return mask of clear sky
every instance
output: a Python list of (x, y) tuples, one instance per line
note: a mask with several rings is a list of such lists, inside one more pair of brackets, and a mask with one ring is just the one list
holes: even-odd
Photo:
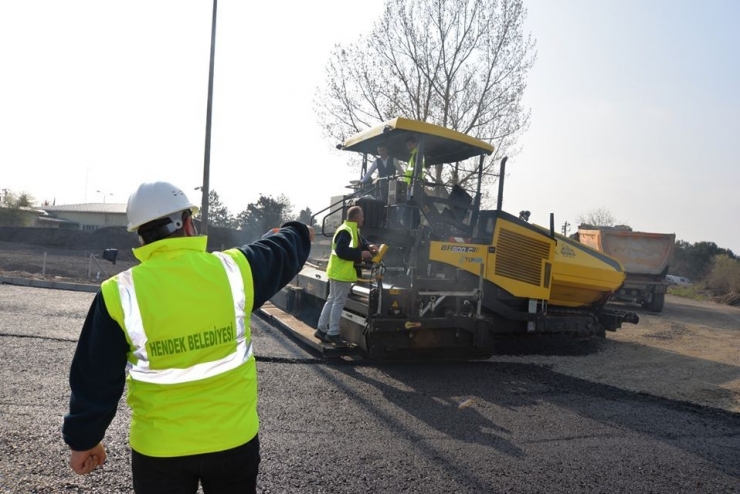
[[(533, 222), (548, 226), (551, 211), (558, 227), (600, 207), (636, 230), (673, 233), (690, 243), (707, 240), (740, 254), (740, 232), (736, 218), (740, 208), (740, 160), (736, 151), (740, 116), (740, 1), (733, 0), (688, 1), (684, 0), (524, 0), (529, 13), (525, 27), (537, 41), (538, 60), (530, 73), (524, 104), (531, 109), (531, 126), (520, 140), (521, 151), (508, 160), (504, 206), (510, 213), (530, 209)], [(89, 202), (123, 202), (141, 181), (163, 179), (179, 182), (199, 204), (201, 195), (193, 189), (202, 183), (212, 1), (83, 1), (0, 1), (0, 186), (59, 204)], [(216, 48), (210, 184), (234, 215), (263, 195), (287, 194), (297, 211), (306, 207), (318, 212), (359, 173), (345, 166), (346, 157), (322, 136), (313, 111), (315, 88), (322, 84), (330, 50), (335, 43), (349, 43), (370, 29), (382, 10), (382, 1), (349, 2), (340, 0), (251, 2), (223, 0), (219, 2)]]

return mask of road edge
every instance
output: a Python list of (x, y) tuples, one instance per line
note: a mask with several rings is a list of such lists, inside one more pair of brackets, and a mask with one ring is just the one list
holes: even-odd
[(93, 284), (82, 284), (66, 282), (40, 280), (23, 278), (9, 277), (0, 276), (0, 284), (41, 288), (54, 289), (95, 293), (100, 290), (100, 286)]

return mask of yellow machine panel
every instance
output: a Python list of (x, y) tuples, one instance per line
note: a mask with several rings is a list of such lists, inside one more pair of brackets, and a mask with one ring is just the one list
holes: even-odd
[(530, 228), (499, 218), (496, 224), (493, 239), (493, 247), (490, 251), (486, 275), (487, 279), (518, 297), (547, 300), (550, 298), (553, 257), (555, 242), (550, 237)]
[(566, 237), (556, 234), (557, 244), (554, 258), (551, 296), (549, 303), (569, 307), (576, 307), (591, 304), (599, 301), (619, 288), (623, 282), (626, 276), (621, 265), (617, 260)]
[(478, 276), (483, 275), (485, 279), (499, 286), (518, 297), (547, 300), (550, 296), (550, 286), (553, 260), (554, 240), (538, 232), (505, 220), (498, 220), (494, 237), (494, 246), (474, 244), (432, 241), (430, 247), (430, 260), (441, 262), (454, 266)]
[(436, 261), (451, 265), (477, 275), (481, 275), (481, 266), (485, 267), (488, 249), (488, 246), (482, 245), (448, 242), (432, 241), (430, 245), (430, 260)]

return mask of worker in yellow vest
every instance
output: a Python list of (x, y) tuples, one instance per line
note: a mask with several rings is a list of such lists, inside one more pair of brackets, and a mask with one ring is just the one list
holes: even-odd
[[(412, 179), (418, 151), (418, 142), (416, 136), (413, 134), (409, 134), (406, 139), (406, 147), (410, 154), (407, 162), (407, 166), (404, 175), (404, 181), (410, 186)], [(422, 163), (424, 167), (424, 171), (422, 171), (422, 177), (427, 168), (426, 164), (424, 159), (422, 159)]]
[(332, 249), (326, 273), (330, 283), (329, 294), (321, 313), (314, 336), (319, 340), (339, 346), (345, 345), (340, 336), (340, 322), (344, 306), (347, 300), (351, 286), (358, 278), (355, 263), (359, 263), (363, 260), (371, 260), (374, 254), (378, 253), (378, 248), (360, 235), (359, 230), (362, 226), (364, 221), (364, 214), (361, 206), (352, 206), (347, 211), (347, 220), (336, 230), (332, 242)]
[(276, 233), (257, 242), (221, 252), (206, 252), (207, 236), (198, 236), (192, 217), (199, 209), (177, 186), (167, 182), (143, 183), (129, 198), (127, 206), (128, 230), (137, 233), (142, 246), (132, 252), (142, 263), (103, 282), (84, 323), (70, 370), (71, 403), (63, 425), (63, 438), (71, 449), (70, 466), (77, 474), (86, 474), (104, 463), (106, 454), (102, 441), (127, 382), (127, 400), (132, 412), (130, 435), (134, 491), (138, 494), (167, 492), (196, 493), (199, 482), (206, 493), (231, 492), (256, 492), (259, 455), (256, 367), (250, 328), (250, 314), (295, 277), (307, 259), (314, 233), (312, 228), (298, 222), (287, 222)]

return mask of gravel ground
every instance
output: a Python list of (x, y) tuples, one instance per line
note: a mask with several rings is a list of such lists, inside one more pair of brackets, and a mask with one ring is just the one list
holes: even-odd
[[(254, 317), (252, 326), (259, 363), (262, 458), (259, 489), (263, 493), (348, 493), (367, 492), (454, 493), (505, 492), (529, 493), (740, 492), (740, 414), (679, 402), (563, 374), (553, 365), (541, 365), (540, 358), (556, 358), (563, 367), (566, 361), (598, 360), (600, 345), (580, 347), (566, 344), (549, 355), (515, 355), (513, 346), (489, 362), (438, 365), (402, 364), (377, 366), (361, 362), (325, 362), (306, 352), (278, 331)], [(106, 467), (82, 478), (67, 468), (68, 453), (59, 431), (68, 400), (67, 370), (92, 294), (0, 285), (0, 404), (0, 493), (128, 493), (130, 489), (128, 430), (129, 411), (123, 401), (104, 441), (109, 455)]]
[(587, 344), (542, 344), (523, 349), (516, 345), (511, 349), (501, 349), (501, 354), (493, 359), (499, 362), (533, 363), (549, 367), (559, 373), (624, 389), (736, 412), (740, 412), (740, 308), (686, 299), (668, 295), (663, 312), (657, 314), (627, 306), (618, 307), (637, 311), (641, 318), (638, 325), (625, 325), (615, 333), (609, 333), (607, 339), (594, 341)]

